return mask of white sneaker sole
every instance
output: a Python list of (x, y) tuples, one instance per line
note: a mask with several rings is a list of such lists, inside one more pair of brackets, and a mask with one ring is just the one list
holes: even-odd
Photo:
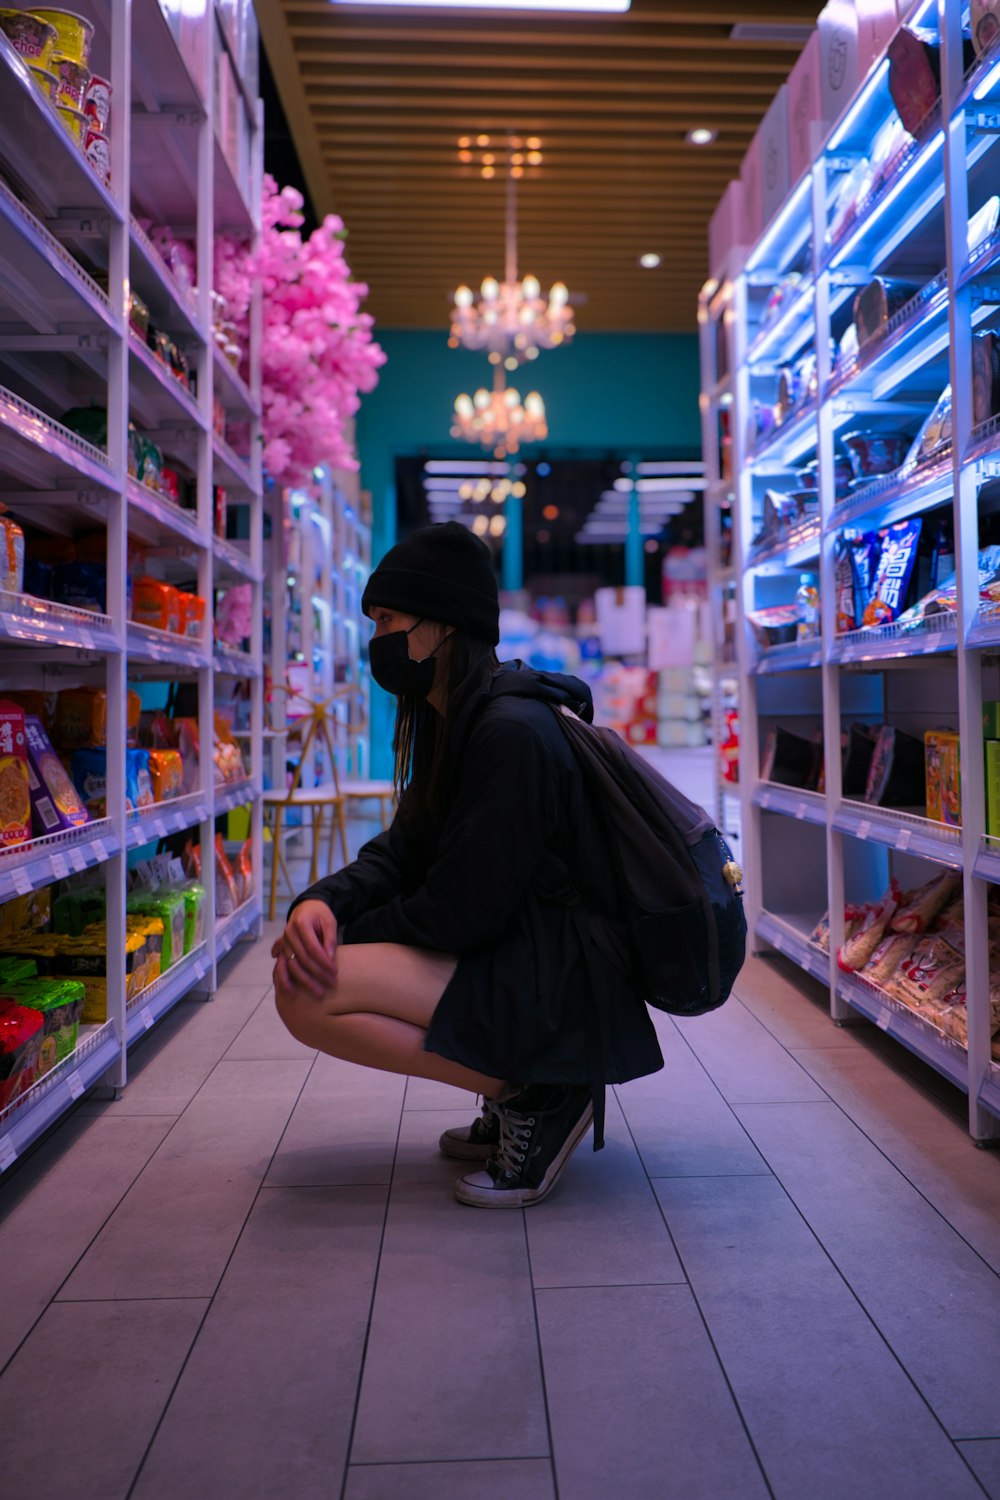
[(566, 1162), (590, 1127), (593, 1114), (592, 1104), (589, 1104), (550, 1166), (543, 1181), (535, 1188), (508, 1189), (498, 1188), (487, 1172), (478, 1173), (471, 1177), (462, 1177), (455, 1182), (453, 1190), (457, 1200), (468, 1205), (497, 1209), (530, 1206), (543, 1200), (555, 1185)]

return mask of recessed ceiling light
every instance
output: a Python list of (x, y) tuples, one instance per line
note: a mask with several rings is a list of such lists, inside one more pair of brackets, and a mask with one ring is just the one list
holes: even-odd
[(706, 146), (712, 144), (717, 138), (718, 132), (714, 129), (703, 127), (698, 127), (687, 132), (685, 138), (686, 142), (695, 146)]
[(661, 262), (661, 255), (651, 252), (640, 255), (639, 262), (642, 268), (649, 269), (654, 269), (660, 266)]

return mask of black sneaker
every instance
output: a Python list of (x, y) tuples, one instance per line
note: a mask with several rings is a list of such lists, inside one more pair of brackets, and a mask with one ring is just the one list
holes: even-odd
[(446, 1130), (439, 1139), (439, 1151), (446, 1157), (462, 1160), (485, 1160), (496, 1152), (500, 1142), (499, 1106), (493, 1100), (484, 1097), (481, 1115), (467, 1127), (456, 1127)]
[(592, 1121), (592, 1099), (589, 1085), (533, 1085), (498, 1108), (500, 1141), (496, 1154), (486, 1162), (486, 1170), (460, 1178), (454, 1185), (455, 1197), (463, 1203), (490, 1208), (514, 1208), (538, 1203), (550, 1192), (570, 1155), (584, 1136)]

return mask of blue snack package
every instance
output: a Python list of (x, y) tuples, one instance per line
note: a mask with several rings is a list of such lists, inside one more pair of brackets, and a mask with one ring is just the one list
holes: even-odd
[(853, 610), (854, 622), (850, 629), (858, 628), (866, 623), (865, 614), (874, 591), (876, 574), (881, 550), (880, 539), (877, 533), (869, 532), (845, 538), (853, 582)]
[(896, 621), (902, 612), (917, 553), (922, 524), (921, 518), (917, 517), (896, 523), (879, 533), (882, 544), (873, 590), (862, 617), (865, 626), (879, 626)]
[(131, 807), (136, 809), (153, 805), (154, 799), (148, 751), (141, 749), (126, 749), (126, 798)]

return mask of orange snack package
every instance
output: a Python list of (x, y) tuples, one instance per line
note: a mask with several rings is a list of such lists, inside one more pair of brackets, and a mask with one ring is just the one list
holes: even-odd
[(181, 795), (183, 776), (183, 764), (179, 751), (167, 749), (154, 749), (148, 751), (149, 765), (154, 801), (158, 803), (171, 800)]
[(133, 619), (136, 623), (179, 634), (181, 622), (181, 607), (179, 591), (173, 586), (144, 574), (133, 581)]
[(226, 854), (222, 834), (217, 834), (215, 839), (216, 861), (215, 869), (216, 881), (215, 904), (217, 917), (229, 916), (240, 904), (238, 894), (236, 880), (229, 860)]
[(0, 699), (0, 848), (11, 848), (27, 842), (31, 839), (31, 814), (28, 763), (24, 712), (16, 703)]
[(57, 695), (53, 737), (56, 747), (61, 751), (100, 747), (106, 744), (106, 695), (105, 690), (84, 686), (62, 690)]
[(201, 638), (206, 614), (206, 600), (198, 595), (181, 591), (179, 595), (180, 607), (180, 634), (187, 638), (196, 640)]

